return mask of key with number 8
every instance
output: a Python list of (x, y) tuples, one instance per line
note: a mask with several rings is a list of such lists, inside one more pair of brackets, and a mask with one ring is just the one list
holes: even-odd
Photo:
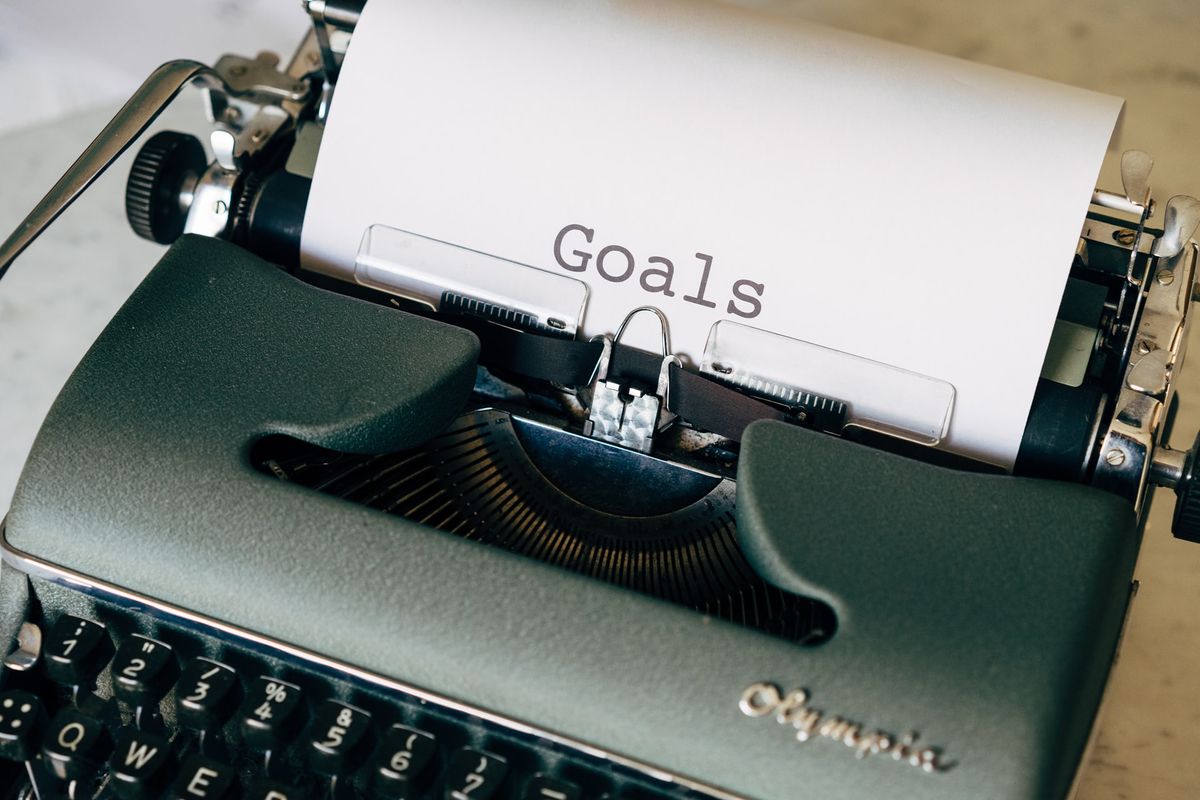
[(176, 686), (176, 694), (179, 720), (184, 727), (198, 732), (212, 730), (221, 727), (237, 705), (240, 687), (236, 672), (226, 665), (201, 657), (193, 659), (187, 663)]

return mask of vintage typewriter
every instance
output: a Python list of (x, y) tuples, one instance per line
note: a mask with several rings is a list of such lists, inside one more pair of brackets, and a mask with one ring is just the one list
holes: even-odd
[[(1175, 535), (1200, 541), (1198, 454), (1165, 446), (1195, 284), (1200, 202), (1176, 196), (1156, 214), (1145, 153), (1125, 153), (1122, 191), (1093, 194), (1014, 475), (930, 448), (917, 427), (865, 425), (846, 404), (797, 378), (790, 389), (766, 378), (758, 343), (731, 335), (713, 344), (699, 369), (682, 368), (665, 339), (661, 354), (577, 336), (567, 315), (504, 302), (475, 284), (489, 255), (469, 254), (467, 271), (413, 273), (407, 290), (386, 291), (298, 269), (299, 238), (323, 122), (363, 3), (307, 0), (314, 28), (287, 65), (270, 56), (170, 63), (156, 71), (0, 250), (0, 272), (189, 85), (202, 90), (212, 127), (208, 150), (193, 135), (156, 131), (140, 148), (127, 183), (127, 215), (136, 234), (173, 245), (86, 355), (46, 419), (5, 522), (0, 611), (6, 655), (0, 687), (0, 798), (454, 798), (1058, 798), (1069, 794), (1092, 730), (1131, 596), (1141, 526), (1154, 487), (1175, 490)], [(435, 254), (450, 245), (409, 240)], [(377, 256), (395, 232), (379, 231)]]

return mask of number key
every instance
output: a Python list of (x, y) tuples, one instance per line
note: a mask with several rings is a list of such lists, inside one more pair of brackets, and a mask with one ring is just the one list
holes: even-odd
[(529, 780), (521, 796), (522, 800), (581, 800), (581, 791), (578, 785), (559, 779), (550, 777), (539, 773)]
[(53, 680), (65, 686), (90, 686), (114, 653), (114, 646), (105, 626), (96, 622), (68, 615), (59, 617), (49, 632), (43, 645), (43, 652), (48, 673)]
[(371, 787), (377, 797), (387, 800), (408, 800), (418, 795), (427, 784), (432, 772), (430, 766), (437, 749), (436, 739), (431, 735), (402, 725), (394, 725), (384, 734), (370, 764)]
[(446, 770), (444, 800), (487, 800), (496, 794), (507, 773), (507, 762), (499, 756), (470, 748), (462, 748), (454, 757)]
[(299, 717), (302, 711), (302, 695), (300, 687), (263, 675), (253, 683), (246, 695), (239, 713), (243, 738), (247, 746), (255, 750), (266, 751), (274, 749), (290, 740), (298, 727)]
[(169, 690), (174, 682), (178, 669), (172, 648), (164, 643), (139, 635), (133, 635), (119, 646), (111, 666), (114, 692), (119, 698), (136, 707), (156, 705)]
[(182, 725), (194, 731), (211, 730), (222, 726), (236, 706), (240, 687), (237, 675), (233, 669), (223, 664), (204, 658), (194, 658), (186, 665), (176, 686), (176, 693), (179, 718)]
[(319, 707), (313, 717), (309, 732), (310, 740), (309, 763), (313, 771), (322, 776), (333, 777), (352, 770), (356, 767), (364, 749), (369, 745), (371, 715), (366, 711), (332, 700), (326, 700)]

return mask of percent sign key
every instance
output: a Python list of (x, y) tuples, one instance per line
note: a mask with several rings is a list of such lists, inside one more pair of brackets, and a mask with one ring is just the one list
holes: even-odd
[(266, 752), (287, 744), (301, 726), (298, 718), (303, 708), (301, 689), (297, 686), (264, 675), (255, 680), (244, 698), (239, 714), (244, 742), (250, 749)]

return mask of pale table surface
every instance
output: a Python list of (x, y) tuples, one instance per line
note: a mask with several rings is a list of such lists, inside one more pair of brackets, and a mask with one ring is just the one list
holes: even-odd
[[(1126, 97), (1128, 101), (1122, 144), (1150, 151), (1158, 161), (1153, 183), (1159, 198), (1182, 192), (1200, 193), (1200, 9), (1190, 0), (1156, 0), (1137, 4), (1114, 2), (1021, 2), (981, 4), (916, 0), (889, 3), (866, 0), (778, 0), (771, 5), (791, 8), (818, 21)], [(1194, 755), (1200, 724), (1200, 546), (1175, 541), (1170, 535), (1170, 497), (1165, 493), (1152, 510), (1136, 575), (1141, 582), (1095, 748), (1085, 768), (1079, 795), (1084, 800), (1190, 800), (1200, 795), (1200, 759)], [(123, 218), (121, 191), (127, 166), (122, 165), (65, 215), (52, 234), (37, 243), (0, 286), (0, 508), (7, 507), (11, 489), (43, 414), (83, 351), (154, 262), (162, 249), (131, 236)], [(55, 123), (0, 135), (0, 231), (10, 230), (106, 119), (110, 110), (76, 114)], [(1187, 447), (1200, 425), (1200, 368), (1193, 363), (1182, 388), (1175, 447)], [(172, 113), (176, 125), (199, 118), (198, 100), (186, 100)], [(1109, 157), (1100, 183), (1117, 187), (1116, 158)], [(35, 65), (5, 63), (0, 51), (0, 75), (14, 75)]]

